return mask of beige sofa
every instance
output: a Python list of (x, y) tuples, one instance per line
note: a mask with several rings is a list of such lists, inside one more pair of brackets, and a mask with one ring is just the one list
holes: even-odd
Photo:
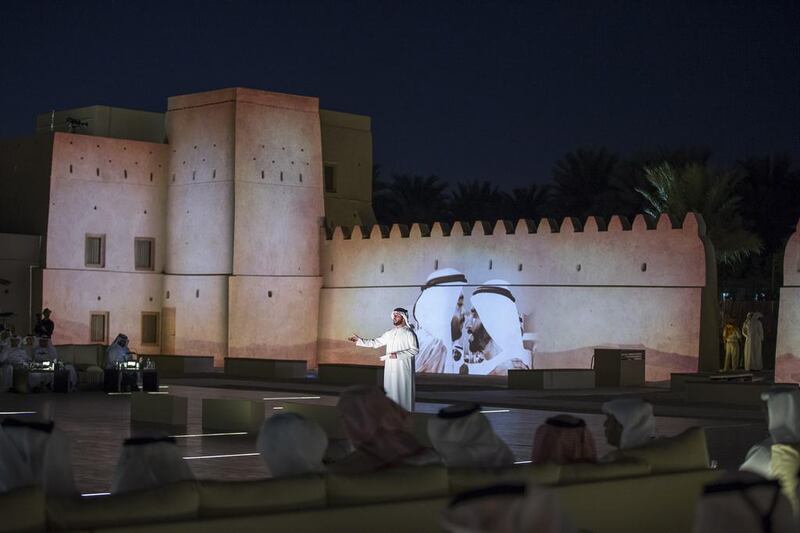
[(23, 489), (0, 496), (0, 516), (12, 518), (0, 521), (0, 531), (160, 531), (282, 531), (305, 532), (359, 531), (439, 531), (439, 515), (455, 493), (490, 484), (516, 481), (550, 486), (559, 494), (562, 504), (582, 530), (597, 532), (671, 532), (691, 530), (696, 501), (704, 485), (718, 478), (720, 472), (706, 468), (705, 433), (696, 427), (675, 438), (660, 443), (647, 453), (648, 460), (629, 456), (611, 464), (543, 465), (524, 464), (500, 469), (469, 469), (438, 466), (403, 467), (359, 475), (330, 474), (252, 481), (211, 481), (183, 482), (149, 491), (93, 498), (44, 498), (37, 489)]

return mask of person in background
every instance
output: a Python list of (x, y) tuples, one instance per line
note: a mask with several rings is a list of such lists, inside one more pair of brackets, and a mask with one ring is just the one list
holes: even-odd
[(337, 405), (341, 415), (345, 432), (354, 448), (352, 453), (338, 462), (329, 466), (332, 471), (351, 473), (368, 472), (388, 467), (406, 464), (414, 465), (439, 463), (440, 459), (434, 451), (421, 445), (410, 430), (410, 413), (391, 400), (382, 390), (374, 386), (354, 386), (346, 389), (342, 392)]
[(283, 477), (324, 472), (323, 458), (328, 445), (328, 437), (322, 428), (315, 422), (299, 415), (294, 413), (283, 413), (274, 415), (266, 419), (259, 433), (257, 441), (257, 449), (273, 477)]
[(597, 458), (594, 439), (584, 420), (570, 415), (562, 414), (547, 419), (545, 423), (540, 426), (535, 432), (531, 459), (533, 464), (541, 464), (550, 462), (558, 464), (568, 464), (582, 462), (595, 462)]
[(459, 404), (440, 409), (436, 417), (428, 419), (428, 434), (434, 448), (441, 457), (444, 464), (449, 467), (495, 467), (513, 465), (514, 455), (504, 441), (497, 436), (485, 415), (480, 412), (480, 406), (476, 404)]
[(621, 450), (635, 448), (646, 444), (655, 438), (655, 420), (652, 405), (638, 398), (621, 398), (606, 402), (602, 406), (602, 412), (606, 414), (606, 420), (604, 425), (607, 442), (612, 446)]
[(121, 333), (118, 334), (113, 343), (107, 349), (106, 367), (110, 368), (114, 366), (118, 363), (124, 362), (132, 360), (132, 355), (128, 348), (129, 338), (125, 335)]
[(194, 476), (174, 438), (157, 436), (158, 437), (147, 437), (129, 438), (124, 441), (121, 453), (113, 476), (111, 490), (112, 494), (151, 489), (184, 480), (193, 480)]
[(42, 312), (43, 319), (42, 320), (42, 326), (44, 330), (44, 333), (47, 337), (52, 338), (54, 333), (55, 325), (53, 321), (50, 318), (52, 312), (49, 308), (45, 308)]
[(10, 346), (3, 347), (0, 353), (0, 393), (9, 390), (13, 385), (13, 377), (14, 367), (24, 365), (30, 361), (27, 352), (20, 346), (21, 338), (14, 336), (9, 338)]
[(732, 320), (728, 320), (723, 329), (723, 338), (725, 349), (725, 357), (723, 371), (736, 370), (739, 366), (741, 357), (741, 348), (740, 346), (741, 334), (739, 330), (735, 325)]
[(37, 345), (34, 347), (32, 357), (35, 362), (53, 361), (57, 359), (57, 351), (50, 341), (50, 338), (46, 336), (37, 337)]
[(744, 370), (762, 370), (763, 366), (762, 355), (762, 346), (764, 335), (763, 326), (760, 319), (763, 315), (758, 312), (750, 312), (742, 326), (742, 334), (745, 338), (744, 349)]

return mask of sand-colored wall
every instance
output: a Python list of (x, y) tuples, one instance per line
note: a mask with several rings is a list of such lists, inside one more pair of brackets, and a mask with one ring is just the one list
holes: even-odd
[[(166, 125), (169, 147), (167, 202), (167, 254), (165, 271), (171, 274), (228, 274), (232, 273), (234, 177), (234, 131), (235, 105), (228, 90), (169, 98)], [(211, 93), (217, 98), (208, 98)]]
[(319, 267), (319, 230), (323, 213), (321, 173), (322, 169), (318, 104), (317, 99), (238, 89), (236, 104), (236, 179), (233, 269), (235, 275), (317, 276)]
[(167, 147), (159, 144), (64, 133), (54, 133), (50, 194), (50, 203), (47, 240), (47, 267), (51, 269), (85, 269), (85, 238), (87, 234), (105, 235), (105, 266), (103, 271), (135, 272), (134, 255), (134, 238), (142, 237), (155, 239), (154, 272), (162, 272), (165, 253), (165, 177), (167, 165)]
[(370, 117), (320, 109), (323, 160), (325, 165), (332, 165), (335, 169), (336, 192), (325, 192), (325, 213), (327, 224), (331, 226), (373, 225), (376, 221), (372, 207), (372, 139)]
[(109, 312), (108, 332), (111, 340), (119, 332), (129, 335), (131, 348), (140, 353), (160, 353), (160, 347), (156, 345), (142, 346), (141, 341), (141, 312), (160, 312), (163, 277), (160, 273), (136, 273), (105, 271), (45, 269), (43, 273), (43, 306), (52, 309), (52, 319), (56, 325), (53, 339), (55, 344), (85, 344), (90, 342), (89, 324), (91, 312)]
[(321, 277), (303, 277), (231, 276), (229, 280), (229, 354), (234, 357), (272, 358), (279, 359), (305, 359), (310, 367), (316, 367), (317, 336), (318, 328), (317, 321), (319, 314)]
[(175, 308), (175, 354), (190, 355), (213, 355), (218, 366), (222, 365), (224, 356), (228, 353), (228, 276), (165, 275), (163, 285), (163, 308)]
[(670, 371), (696, 371), (700, 349), (702, 291), (707, 284), (702, 220), (691, 214), (677, 230), (664, 215), (655, 229), (647, 229), (643, 217), (637, 217), (628, 231), (621, 220), (613, 217), (604, 232), (592, 218), (580, 232), (568, 218), (557, 229), (545, 220), (536, 228), (521, 220), (514, 228), (498, 222), (491, 234), (478, 222), (468, 236), (457, 223), (448, 236), (437, 223), (425, 238), (421, 227), (414, 225), (406, 238), (396, 225), (386, 237), (377, 226), (366, 239), (357, 227), (348, 240), (337, 227), (331, 239), (323, 241), (321, 271), (324, 277), (320, 311), (319, 362), (369, 362), (366, 351), (355, 350), (343, 340), (355, 330), (364, 335), (377, 335), (387, 328), (389, 310), (398, 305), (412, 307), (427, 276), (438, 268), (452, 267), (464, 272), (470, 284), (463, 290), (467, 294), (486, 280), (501, 278), (510, 283), (527, 330), (537, 334), (535, 367), (589, 367), (592, 347), (603, 346), (637, 347), (648, 349), (647, 379), (667, 379)]
[(40, 266), (42, 238), (37, 235), (25, 235), (0, 233), (0, 279), (9, 284), (0, 284), (0, 312), (14, 314), (3, 318), (7, 326), (15, 326), (18, 333), (24, 334), (31, 331), (33, 314), (41, 310), (39, 296), (35, 292), (31, 292), (31, 282), (36, 285), (36, 278), (39, 274), (38, 270), (31, 271), (31, 267)]
[(787, 242), (784, 253), (783, 286), (780, 291), (779, 313), (776, 346), (776, 356), (775, 377), (776, 381), (800, 383), (800, 222), (797, 229)]

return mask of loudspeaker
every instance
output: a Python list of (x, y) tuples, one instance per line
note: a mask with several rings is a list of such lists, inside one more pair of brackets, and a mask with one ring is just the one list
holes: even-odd
[(149, 392), (159, 392), (159, 385), (158, 374), (156, 370), (144, 370), (142, 374), (143, 390)]
[(138, 382), (138, 371), (122, 371), (122, 377), (120, 387), (120, 392), (126, 392), (137, 391), (139, 390), (137, 380)]
[(54, 371), (53, 390), (54, 392), (63, 393), (69, 393), (69, 372), (65, 369)]
[(104, 373), (103, 388), (104, 392), (120, 392), (119, 387), (119, 371), (116, 369), (104, 369)]

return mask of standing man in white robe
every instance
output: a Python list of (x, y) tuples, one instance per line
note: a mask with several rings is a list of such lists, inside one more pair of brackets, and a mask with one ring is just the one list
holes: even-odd
[(399, 307), (394, 309), (391, 315), (392, 322), (394, 327), (375, 339), (366, 339), (354, 334), (347, 339), (359, 346), (373, 348), (386, 346), (386, 354), (379, 359), (385, 361), (384, 378), (384, 388), (388, 397), (408, 411), (413, 411), (415, 394), (414, 375), (414, 358), (419, 351), (418, 340), (408, 321), (408, 310)]

